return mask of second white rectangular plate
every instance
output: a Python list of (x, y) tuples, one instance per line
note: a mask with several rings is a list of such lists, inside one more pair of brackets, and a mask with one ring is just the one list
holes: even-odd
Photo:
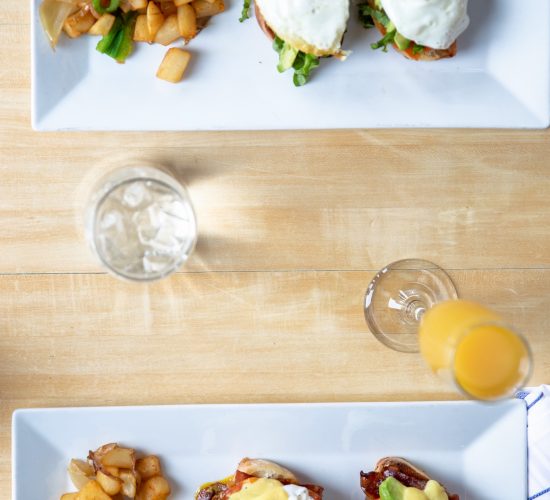
[(194, 57), (184, 81), (175, 85), (158, 80), (155, 73), (166, 51), (165, 47), (140, 44), (125, 65), (120, 65), (95, 50), (98, 38), (85, 36), (73, 41), (63, 36), (56, 52), (52, 52), (42, 31), (37, 13), (40, 0), (31, 0), (32, 12), (33, 97), (32, 126), (39, 130), (156, 130), (297, 129), (389, 127), (488, 127), (543, 128), (550, 124), (550, 2), (546, 0), (529, 0), (528, 4), (514, 0), (472, 0), (468, 6), (472, 24), (458, 40), (459, 50), (456, 58), (430, 63), (408, 61), (391, 49), (386, 53), (371, 50), (369, 45), (381, 36), (374, 30), (365, 31), (358, 23), (356, 5), (352, 5), (349, 29), (344, 39), (344, 48), (353, 52), (345, 63), (329, 59), (322, 60), (310, 83), (300, 88), (293, 87), (291, 71), (281, 75), (276, 71), (277, 55), (254, 19), (239, 24), (241, 0), (227, 0), (228, 10), (212, 19), (209, 25), (188, 46)]
[(233, 473), (239, 460), (245, 456), (268, 458), (287, 466), (306, 482), (320, 484), (326, 488), (325, 500), (364, 500), (359, 483), (361, 470), (371, 471), (379, 458), (394, 455), (405, 457), (425, 470), (463, 500), (524, 500), (527, 496), (526, 408), (522, 400), (511, 400), (493, 406), (468, 402), (418, 403), (248, 405), (214, 405), (192, 406), (23, 410), (15, 412), (13, 420), (13, 500), (57, 500), (63, 492), (74, 491), (65, 469), (71, 458), (85, 458), (88, 451), (108, 442), (115, 442), (161, 456), (165, 472), (173, 486), (172, 500), (192, 500), (195, 489), (202, 483), (222, 478)]

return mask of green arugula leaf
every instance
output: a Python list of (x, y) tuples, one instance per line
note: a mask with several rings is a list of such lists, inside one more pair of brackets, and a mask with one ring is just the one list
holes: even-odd
[(369, 29), (375, 27), (373, 18), (371, 14), (367, 13), (362, 9), (360, 4), (359, 9), (359, 20), (361, 24), (365, 29)]
[(276, 36), (273, 43), (273, 48), (279, 55), (279, 63), (277, 68), (280, 73), (292, 67), (294, 70), (293, 81), (295, 86), (301, 86), (306, 84), (310, 77), (311, 71), (319, 65), (319, 57), (299, 51), (288, 44), (278, 37)]
[[(372, 7), (367, 3), (361, 3), (358, 5), (359, 9), (359, 19), (365, 28), (371, 28), (375, 20), (384, 26), (387, 31), (386, 35), (376, 43), (371, 44), (371, 49), (376, 50), (382, 48), (383, 52), (387, 52), (387, 46), (395, 42), (395, 38), (398, 33), (394, 25), (386, 14), (384, 10), (380, 10)], [(412, 48), (412, 52), (415, 56), (424, 50), (424, 46), (416, 44), (414, 44)]]
[(377, 42), (370, 45), (373, 50), (376, 50), (380, 48), (385, 52), (387, 52), (387, 46), (393, 42), (395, 38), (395, 36), (397, 32), (396, 30), (392, 30), (392, 31), (387, 32), (385, 36)]
[(295, 86), (302, 86), (306, 84), (310, 77), (311, 71), (319, 65), (319, 57), (310, 54), (306, 54), (300, 51), (297, 56), (294, 62), (293, 67), (294, 71), (293, 81)]
[(279, 37), (275, 36), (273, 43), (273, 48), (279, 55), (281, 51), (282, 51), (285, 44), (285, 42), (281, 39)]
[(385, 27), (390, 24), (391, 21), (384, 11), (378, 10), (371, 7), (367, 3), (359, 4), (359, 14), (360, 20), (368, 16), (373, 20), (377, 21)]
[(241, 15), (242, 16), (238, 19), (241, 23), (250, 18), (250, 13), (251, 1), (253, 0), (244, 0)]

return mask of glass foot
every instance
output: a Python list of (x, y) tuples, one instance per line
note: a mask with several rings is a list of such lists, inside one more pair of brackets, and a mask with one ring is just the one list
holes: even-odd
[(418, 326), (424, 312), (439, 302), (458, 298), (455, 286), (445, 271), (435, 264), (428, 261), (417, 259), (406, 259), (392, 263), (377, 273), (369, 285), (365, 294), (364, 307), (365, 318), (369, 328), (379, 341), (392, 349), (403, 352), (418, 352)]

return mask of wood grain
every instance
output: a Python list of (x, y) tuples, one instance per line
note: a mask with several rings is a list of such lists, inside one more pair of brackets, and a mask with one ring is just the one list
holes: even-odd
[[(426, 369), (419, 356), (399, 354), (382, 347), (367, 330), (361, 311), (364, 290), (375, 270), (394, 260), (410, 256), (432, 259), (451, 271), (462, 295), (494, 307), (530, 339), (536, 360), (532, 384), (550, 381), (550, 203), (550, 131), (383, 130), (205, 133), (34, 133), (30, 128), (29, 5), (18, 0), (3, 0), (0, 15), (0, 375), (0, 500), (10, 498), (10, 417), (18, 407), (213, 402), (354, 401), (446, 399), (459, 397)], [(149, 287), (121, 283), (104, 274), (84, 244), (82, 219), (90, 189), (97, 178), (114, 167), (136, 162), (162, 164), (188, 185), (200, 221), (200, 245), (183, 272)]]
[[(550, 220), (550, 182), (544, 148), (538, 146), (540, 159), (518, 162), (518, 158), (525, 158), (523, 143), (503, 148), (498, 144), (450, 144), (441, 139), (419, 147), (408, 144), (393, 145), (357, 133), (355, 142), (343, 148), (333, 137), (317, 147), (284, 143), (285, 135), (268, 144), (252, 145), (237, 134), (234, 145), (227, 134), (212, 138), (221, 145), (214, 149), (207, 144), (165, 148), (132, 149), (132, 159), (111, 149), (87, 147), (46, 147), (4, 148), (0, 153), (5, 170), (15, 157), (22, 168), (0, 185), (0, 215), (6, 227), (0, 237), (0, 272), (92, 272), (100, 270), (83, 242), (83, 215), (92, 185), (109, 167), (135, 162), (156, 162), (173, 169), (188, 185), (198, 215), (200, 230), (198, 253), (188, 262), (188, 270), (262, 270), (315, 269), (374, 270), (395, 259), (422, 254), (450, 268), (486, 268), (547, 267)], [(52, 134), (34, 134), (35, 142), (52, 138)], [(106, 162), (104, 157), (111, 152), (116, 159)], [(83, 135), (77, 142), (89, 143)]]

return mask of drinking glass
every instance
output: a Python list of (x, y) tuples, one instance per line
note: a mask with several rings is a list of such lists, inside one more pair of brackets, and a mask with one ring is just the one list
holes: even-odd
[(191, 201), (185, 187), (172, 176), (161, 169), (149, 166), (133, 166), (121, 168), (111, 172), (98, 183), (90, 199), (86, 213), (86, 235), (90, 246), (102, 265), (111, 273), (117, 277), (133, 281), (150, 281), (162, 278), (176, 271), (188, 258), (195, 246), (197, 238), (197, 224)]
[(479, 304), (459, 299), (456, 288), (447, 273), (435, 264), (421, 259), (407, 259), (392, 263), (377, 273), (367, 288), (364, 304), (364, 313), (369, 328), (376, 338), (392, 349), (403, 352), (420, 352), (424, 359), (434, 372), (452, 382), (454, 386), (470, 398), (482, 400), (496, 400), (513, 395), (528, 379), (532, 370), (532, 357), (528, 342), (521, 334), (506, 324), (501, 316)]

